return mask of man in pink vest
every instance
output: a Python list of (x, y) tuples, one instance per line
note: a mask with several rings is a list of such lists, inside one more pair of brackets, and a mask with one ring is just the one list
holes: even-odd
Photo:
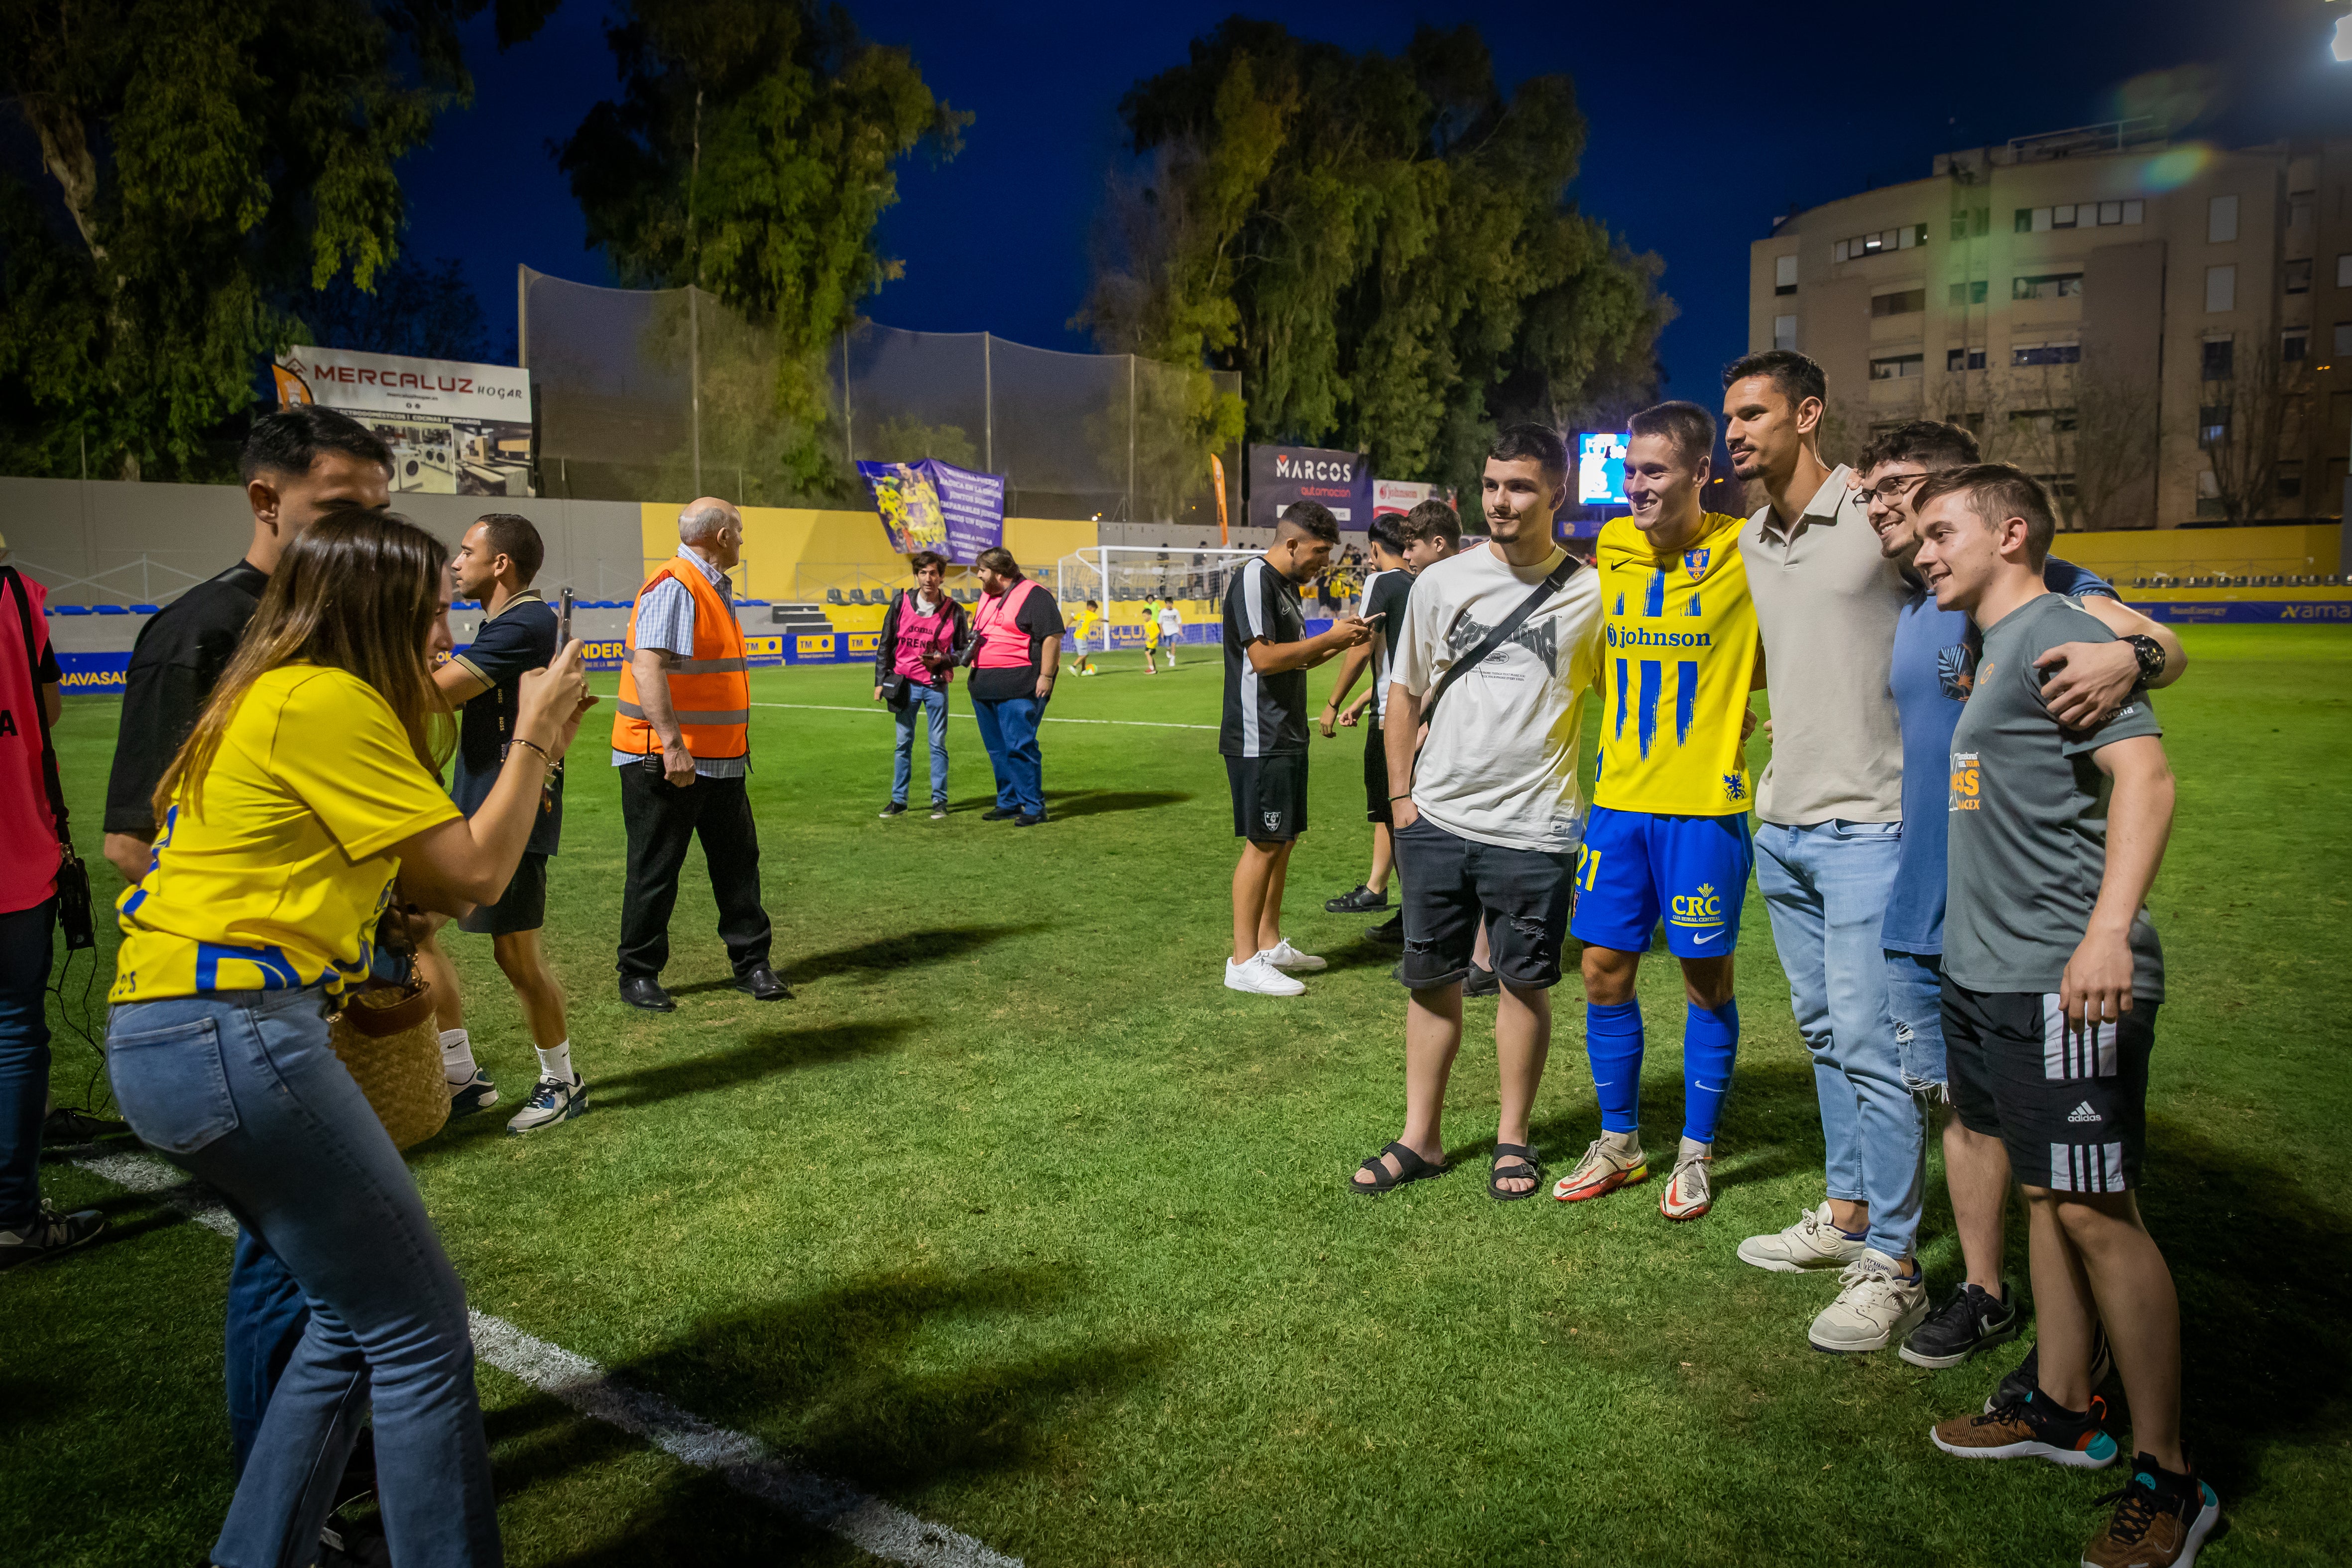
[(879, 815), (887, 819), (906, 813), (911, 783), (913, 738), (917, 713), (926, 715), (930, 755), (931, 818), (947, 816), (948, 753), (946, 731), (955, 650), (966, 643), (968, 624), (965, 610), (942, 589), (946, 560), (935, 552), (921, 550), (909, 558), (919, 586), (897, 595), (886, 614), (877, 643), (875, 700), (887, 702), (895, 713), (897, 733), (891, 799)]
[(983, 597), (973, 622), (971, 690), (974, 712), (997, 782), (997, 802), (982, 820), (1013, 820), (1017, 827), (1035, 826), (1045, 819), (1037, 731), (1056, 676), (1064, 622), (1051, 593), (1024, 576), (1011, 553), (1000, 546), (982, 551), (975, 561)]

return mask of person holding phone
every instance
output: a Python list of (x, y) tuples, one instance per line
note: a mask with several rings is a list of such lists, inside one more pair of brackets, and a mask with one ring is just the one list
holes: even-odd
[(440, 787), (443, 700), (429, 674), (430, 648), (446, 646), (446, 549), (404, 518), (355, 509), (331, 511), (288, 542), (236, 653), (158, 786), (152, 805), (158, 827), (145, 874), (117, 902), (121, 936), (108, 1025), (107, 1073), (124, 1118), (142, 1140), (213, 1192), (291, 1273), (311, 1310), (262, 1416), (211, 1562), (289, 1563), (320, 1531), (357, 1435), (356, 1407), (373, 1405), (378, 1503), (395, 1561), (467, 1566), (498, 1563), (500, 1545), (464, 1291), (399, 1151), (329, 1042), (329, 1012), (367, 974), (381, 920), (400, 896), (445, 915), (497, 900), (514, 879), (538, 815), (543, 778), (588, 708), (578, 643), (520, 680), (512, 745), (487, 799), (469, 817)]
[[(451, 792), (461, 809), (472, 814), (488, 798), (513, 742), (523, 674), (550, 666), (566, 637), (558, 615), (531, 584), (544, 558), (544, 545), (535, 526), (517, 513), (488, 513), (465, 533), (451, 568), (457, 595), (480, 602), (487, 613), (469, 647), (434, 669), (441, 695), (460, 712), (459, 742)], [(458, 920), (459, 930), (491, 937), (494, 959), (514, 990), (533, 1042), (539, 1069), (534, 1089), (507, 1125), (518, 1135), (578, 1117), (589, 1109), (587, 1086), (572, 1061), (564, 992), (545, 957), (541, 940), (546, 912), (548, 862), (559, 850), (562, 819), (562, 771), (551, 768), (525, 854), (503, 895)], [(432, 932), (417, 943), (417, 962), (433, 987), (453, 1114), (465, 1114), (499, 1103), (495, 1081), (477, 1065), (456, 971)]]
[(968, 620), (964, 608), (944, 592), (945, 558), (931, 551), (919, 551), (909, 559), (918, 586), (897, 595), (887, 611), (877, 640), (874, 700), (888, 703), (894, 711), (896, 734), (891, 797), (879, 816), (887, 819), (906, 813), (912, 777), (912, 750), (918, 713), (925, 719), (930, 753), (929, 791), (933, 821), (948, 816), (948, 715), (956, 649), (968, 639)]

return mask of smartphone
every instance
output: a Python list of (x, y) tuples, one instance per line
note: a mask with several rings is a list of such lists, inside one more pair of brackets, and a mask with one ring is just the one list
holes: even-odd
[(558, 653), (572, 641), (572, 613), (574, 602), (573, 589), (567, 585), (561, 591), (559, 606)]

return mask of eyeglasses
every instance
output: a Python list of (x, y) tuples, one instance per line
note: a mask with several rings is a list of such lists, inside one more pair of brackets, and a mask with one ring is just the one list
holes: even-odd
[(1857, 487), (1857, 492), (1866, 504), (1874, 500), (1890, 505), (1902, 499), (1908, 489), (1930, 476), (1925, 473), (1913, 474), (1893, 476), (1874, 487)]

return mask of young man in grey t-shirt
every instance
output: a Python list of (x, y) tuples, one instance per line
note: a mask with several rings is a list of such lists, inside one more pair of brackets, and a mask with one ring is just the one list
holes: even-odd
[(2189, 1562), (2219, 1519), (2218, 1499), (2192, 1471), (2180, 1442), (2179, 1305), (2166, 1262), (2137, 1213), (2148, 1062), (2163, 983), (2161, 949), (2143, 907), (2168, 838), (2175, 792), (2158, 723), (2144, 697), (2130, 696), (2082, 728), (2067, 728), (2049, 710), (2039, 658), (2056, 646), (2111, 639), (2105, 626), (2046, 588), (2042, 571), (2055, 527), (2044, 491), (2028, 474), (2004, 465), (1972, 465), (1929, 477), (1914, 500), (1923, 542), (1915, 563), (1942, 609), (1965, 611), (1982, 637), (1975, 679), (1951, 742), (1942, 1012), (1955, 1111), (1974, 1132), (2001, 1138), (2029, 1204), (2039, 1377), (1933, 1429), (1937, 1447), (1962, 1458), (2044, 1458), (2070, 1467), (2105, 1468), (2120, 1455), (2091, 1378), (2095, 1325), (2104, 1321), (2128, 1404), (2137, 1453), (2114, 1516), (2084, 1551), (2084, 1563), (2162, 1567)]

